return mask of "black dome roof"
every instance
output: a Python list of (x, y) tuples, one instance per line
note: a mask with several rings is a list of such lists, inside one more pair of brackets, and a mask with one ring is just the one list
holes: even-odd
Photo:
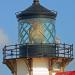
[[(34, 18), (41, 18), (39, 17), (44, 18), (50, 18), (55, 19), (57, 15), (58, 14), (54, 11), (49, 10), (41, 5), (40, 4), (39, 2), (35, 3), (37, 2), (34, 2), (30, 7), (23, 11), (21, 11), (21, 12), (16, 14), (16, 15), (19, 20), (23, 19)], [(34, 0), (34, 1), (35, 1), (35, 0)]]

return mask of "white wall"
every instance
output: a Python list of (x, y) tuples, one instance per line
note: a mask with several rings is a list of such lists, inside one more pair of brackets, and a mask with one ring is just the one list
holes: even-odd
[(17, 59), (17, 75), (29, 75), (28, 69), (26, 64), (24, 60), (25, 59)]
[[(55, 75), (56, 72), (52, 72), (52, 74), (51, 73), (50, 73), (49, 69), (51, 66), (49, 64), (49, 59), (47, 58), (32, 58), (32, 70), (31, 75), (51, 75), (49, 74), (53, 75)], [(29, 75), (29, 73), (28, 68), (26, 63), (27, 63), (25, 59), (18, 59), (16, 60), (17, 64), (17, 75)], [(62, 69), (62, 71), (63, 71), (63, 70)], [(15, 75), (15, 74), (14, 73), (14, 75)]]
[(53, 72), (52, 75), (55, 75), (57, 73)]
[(49, 75), (48, 64), (48, 59), (44, 58), (33, 58), (33, 62), (32, 67), (33, 65), (33, 70), (32, 74), (35, 75)]

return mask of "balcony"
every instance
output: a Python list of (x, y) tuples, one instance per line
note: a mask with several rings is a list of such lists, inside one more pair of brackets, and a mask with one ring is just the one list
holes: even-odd
[(7, 60), (12, 59), (25, 58), (31, 58), (40, 57), (53, 58), (66, 58), (73, 59), (73, 45), (63, 44), (50, 43), (46, 44), (48, 43), (42, 44), (44, 43), (38, 44), (27, 44), (29, 43), (25, 44), (21, 45), (23, 44), (12, 45), (6, 46), (3, 48), (3, 57), (4, 61), (6, 58)]

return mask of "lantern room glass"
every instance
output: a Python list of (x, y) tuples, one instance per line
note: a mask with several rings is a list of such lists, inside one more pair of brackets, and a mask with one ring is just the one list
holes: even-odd
[(56, 32), (55, 27), (55, 20), (54, 19), (46, 18), (31, 18), (33, 19), (29, 19), (19, 20), (18, 31), (18, 40), (20, 44), (31, 43), (37, 44), (38, 43), (54, 43), (55, 41), (55, 36)]

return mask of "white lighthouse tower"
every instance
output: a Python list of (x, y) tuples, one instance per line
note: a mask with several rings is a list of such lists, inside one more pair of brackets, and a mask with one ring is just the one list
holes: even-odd
[(18, 20), (18, 39), (19, 44), (15, 45), (13, 45), (5, 46), (3, 49), (3, 57), (4, 55), (3, 60), (4, 64), (6, 64), (9, 68), (11, 71), (13, 75), (55, 75), (55, 73), (59, 72), (63, 72), (66, 65), (71, 61), (72, 61), (73, 57), (73, 45), (63, 44), (59, 43), (59, 44), (55, 42), (56, 33), (55, 26), (55, 22), (57, 14), (55, 11), (48, 10), (48, 9), (42, 6), (39, 2), (39, 0), (33, 0), (33, 4), (28, 8), (27, 9), (20, 12), (16, 14), (16, 16)]

